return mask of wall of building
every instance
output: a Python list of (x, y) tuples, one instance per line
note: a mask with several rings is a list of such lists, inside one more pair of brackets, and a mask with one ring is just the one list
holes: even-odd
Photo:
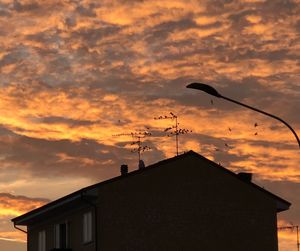
[(32, 225), (28, 227), (28, 251), (38, 251), (38, 235), (39, 231), (46, 230), (46, 251), (52, 250), (55, 246), (55, 225), (60, 223), (67, 222), (68, 226), (68, 246), (74, 251), (95, 251), (95, 240), (93, 237), (93, 241), (89, 243), (83, 243), (83, 214), (90, 211), (92, 212), (94, 218), (94, 209), (84, 203), (73, 205), (72, 208), (59, 209), (61, 210), (57, 211), (50, 215), (45, 216), (45, 217)]
[(168, 250), (203, 250), (208, 251), (212, 250), (249, 251), (277, 251), (276, 210), (275, 201), (263, 193), (215, 167), (208, 166), (207, 161), (196, 158), (191, 155), (176, 162), (169, 162), (163, 166), (152, 169), (126, 179), (122, 179), (99, 188), (98, 212), (99, 216), (98, 226), (99, 250), (103, 251)]
[[(141, 173), (99, 186), (98, 209), (98, 251), (175, 250), (196, 250), (215, 251), (219, 250), (242, 251), (277, 251), (276, 210), (275, 201), (269, 196), (214, 166), (209, 166), (207, 161), (192, 156), (188, 156), (175, 162), (167, 162), (162, 166), (147, 170)], [(46, 230), (47, 251), (54, 249), (54, 225), (63, 222), (68, 222), (69, 228), (69, 245), (73, 251), (95, 251), (95, 240), (87, 245), (83, 243), (82, 229), (84, 213), (94, 209), (82, 202), (59, 210), (38, 220), (28, 228), (28, 251), (38, 251), (38, 231)]]

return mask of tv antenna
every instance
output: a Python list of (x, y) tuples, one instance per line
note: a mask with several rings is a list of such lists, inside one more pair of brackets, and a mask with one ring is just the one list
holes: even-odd
[(175, 122), (173, 126), (165, 128), (163, 131), (168, 133), (167, 136), (170, 137), (175, 136), (176, 146), (176, 153), (177, 157), (179, 154), (179, 150), (178, 152), (179, 146), (178, 148), (179, 140), (179, 135), (181, 134), (185, 134), (190, 133), (193, 131), (183, 128), (179, 128), (178, 116), (171, 112), (167, 115), (156, 117), (153, 118), (156, 120), (164, 120), (168, 119), (173, 121)]
[(140, 164), (141, 158), (141, 153), (151, 149), (151, 147), (142, 144), (142, 139), (147, 138), (145, 137), (151, 136), (151, 133), (147, 131), (137, 131), (133, 132), (127, 133), (122, 133), (114, 135), (112, 136), (120, 136), (118, 137), (125, 136), (132, 136), (133, 140), (131, 143), (132, 146), (137, 146), (130, 151), (133, 153), (137, 152), (138, 154), (138, 160)]
[(287, 230), (294, 231), (294, 229), (296, 229), (297, 241), (297, 251), (299, 251), (300, 250), (299, 235), (299, 226), (297, 225), (293, 225), (291, 222), (291, 226), (286, 226), (278, 227), (279, 232), (281, 230)]

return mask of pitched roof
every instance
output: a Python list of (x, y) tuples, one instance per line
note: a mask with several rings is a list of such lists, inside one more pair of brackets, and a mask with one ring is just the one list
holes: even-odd
[(152, 169), (161, 166), (165, 164), (174, 162), (187, 157), (187, 156), (191, 156), (207, 161), (211, 165), (232, 176), (238, 179), (243, 182), (269, 196), (275, 200), (277, 205), (277, 210), (278, 212), (286, 210), (290, 207), (291, 203), (270, 192), (259, 186), (251, 182), (243, 181), (238, 175), (231, 171), (212, 161), (193, 151), (189, 151), (185, 153), (168, 159), (166, 159), (158, 162), (154, 164), (148, 166), (144, 169), (136, 170), (129, 173), (125, 175), (115, 177), (111, 179), (103, 181), (81, 189), (72, 193), (61, 198), (51, 202), (41, 207), (28, 212), (11, 220), (15, 225), (26, 225), (29, 221), (38, 216), (71, 202), (81, 199), (83, 195), (89, 192), (98, 188), (123, 179), (127, 179), (133, 176)]

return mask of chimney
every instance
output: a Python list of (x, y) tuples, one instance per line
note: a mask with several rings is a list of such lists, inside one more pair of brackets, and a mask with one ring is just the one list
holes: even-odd
[(120, 169), (121, 175), (122, 176), (126, 175), (127, 173), (128, 175), (128, 166), (124, 164), (122, 164)]
[(139, 160), (139, 164), (138, 169), (140, 170), (145, 168), (145, 164), (143, 160)]
[(252, 180), (252, 173), (241, 172), (236, 175), (242, 180), (246, 182), (251, 182)]

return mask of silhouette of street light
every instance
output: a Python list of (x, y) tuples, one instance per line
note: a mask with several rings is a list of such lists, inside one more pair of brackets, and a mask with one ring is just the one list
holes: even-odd
[(206, 84), (200, 83), (192, 83), (186, 86), (188, 88), (200, 90), (205, 92), (211, 95), (216, 97), (225, 99), (226, 100), (245, 107), (273, 118), (277, 120), (278, 120), (284, 124), (291, 130), (295, 137), (298, 143), (300, 149), (300, 142), (299, 138), (293, 128), (286, 122), (282, 119), (276, 116), (258, 109), (248, 105), (242, 103), (224, 96), (219, 93), (218, 92), (217, 90), (210, 86)]

